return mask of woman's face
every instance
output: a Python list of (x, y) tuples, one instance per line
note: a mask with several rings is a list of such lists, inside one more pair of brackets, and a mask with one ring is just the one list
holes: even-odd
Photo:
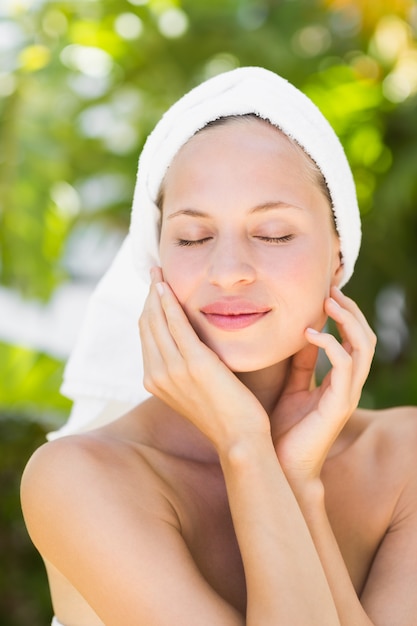
[(165, 177), (163, 212), (160, 245), (161, 263), (165, 279), (171, 286), (199, 337), (235, 372), (245, 372), (259, 370), (285, 360), (305, 345), (304, 331), (307, 327), (322, 328), (325, 322), (323, 304), (332, 284), (337, 284), (341, 276), (338, 239), (334, 232), (329, 204), (317, 184), (313, 182), (304, 157), (277, 129), (262, 120), (246, 120), (228, 123), (197, 133), (176, 155)]

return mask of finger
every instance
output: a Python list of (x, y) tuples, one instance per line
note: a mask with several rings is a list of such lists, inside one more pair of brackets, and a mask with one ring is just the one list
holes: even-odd
[(325, 301), (325, 311), (336, 323), (342, 339), (342, 345), (345, 351), (351, 355), (354, 363), (355, 378), (357, 379), (356, 384), (362, 384), (368, 375), (375, 348), (375, 338), (366, 321), (364, 326), (362, 314), (357, 316), (355, 311), (353, 313), (336, 302), (332, 297)]
[(285, 388), (285, 393), (296, 393), (310, 388), (316, 366), (318, 353), (318, 348), (314, 345), (309, 343), (293, 356), (291, 360), (288, 378)]
[(352, 390), (352, 382), (353, 360), (352, 358), (334, 336), (328, 333), (321, 333), (312, 328), (306, 329), (306, 338), (314, 345), (324, 350), (330, 362), (332, 368), (325, 380), (330, 378), (330, 386), (329, 390), (331, 397), (328, 407), (332, 413), (337, 412), (345, 407), (350, 407), (352, 397), (357, 395), (357, 390)]
[(200, 340), (190, 323), (184, 311), (172, 290), (166, 282), (157, 283), (156, 287), (160, 296), (160, 301), (166, 318), (167, 326), (172, 337), (185, 360), (196, 359), (196, 351), (203, 349), (204, 345)]
[[(169, 364), (175, 362), (175, 359), (182, 358), (182, 351), (171, 331), (170, 323), (167, 312), (165, 309), (161, 293), (164, 288), (163, 283), (157, 283), (152, 286), (152, 295), (155, 300), (155, 306), (151, 312), (151, 317), (149, 321), (149, 325), (155, 344), (160, 351), (165, 361)], [(178, 306), (179, 311), (177, 315), (183, 313), (179, 304), (176, 300), (173, 304)]]
[(154, 364), (159, 372), (161, 363), (171, 362), (179, 357), (179, 351), (169, 330), (165, 314), (161, 302), (156, 285), (152, 283), (145, 305), (143, 312), (139, 321), (139, 327), (143, 351), (148, 360), (148, 362)]
[(370, 338), (371, 340), (375, 341), (376, 337), (369, 324), (366, 318), (356, 303), (350, 298), (341, 292), (341, 290), (334, 286), (331, 291), (331, 295), (336, 302), (343, 308), (349, 311), (357, 320)]
[(158, 283), (163, 281), (163, 275), (161, 267), (157, 266), (153, 266), (150, 270), (151, 282), (154, 284)]

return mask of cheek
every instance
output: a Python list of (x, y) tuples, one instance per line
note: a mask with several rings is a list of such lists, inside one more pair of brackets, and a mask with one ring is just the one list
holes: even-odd
[(300, 252), (292, 269), (294, 273), (293, 278), (303, 284), (303, 288), (320, 290), (326, 296), (330, 289), (334, 267), (334, 247), (332, 239), (330, 238), (323, 238), (313, 239), (308, 246), (305, 246)]
[(312, 326), (317, 329), (322, 328), (327, 318), (323, 308), (325, 299), (329, 296), (332, 276), (330, 254), (323, 248), (316, 247), (308, 249), (302, 249), (296, 254), (290, 256), (270, 273), (270, 278), (278, 303), (278, 308), (282, 308), (288, 333), (295, 329), (302, 334), (307, 326)]
[(320, 297), (326, 295), (330, 289), (332, 271), (331, 258), (330, 252), (326, 246), (312, 245), (301, 245), (278, 257), (272, 264), (266, 257), (263, 266), (276, 284), (283, 286), (301, 298), (315, 294)]
[(185, 262), (182, 255), (178, 255), (174, 253), (162, 253), (160, 254), (161, 266), (164, 278), (164, 279), (170, 286), (182, 306), (186, 302), (188, 294), (191, 292), (193, 284), (195, 280), (192, 264)]

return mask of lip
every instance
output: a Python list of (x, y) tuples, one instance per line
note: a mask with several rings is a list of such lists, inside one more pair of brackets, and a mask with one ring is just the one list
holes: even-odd
[(256, 323), (270, 312), (271, 308), (267, 307), (245, 300), (222, 300), (214, 302), (202, 307), (201, 311), (210, 324), (220, 329), (229, 331), (238, 330), (248, 327)]

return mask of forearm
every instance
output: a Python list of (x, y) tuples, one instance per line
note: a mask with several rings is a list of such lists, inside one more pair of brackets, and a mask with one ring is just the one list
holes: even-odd
[(247, 626), (263, 626), (296, 624), (300, 626), (340, 626), (333, 598), (322, 566), (308, 528), (298, 504), (277, 460), (270, 436), (262, 434), (250, 436), (238, 441), (220, 456), (226, 483), (232, 515), (244, 565), (248, 595)]
[(337, 610), (341, 626), (372, 626), (373, 624), (363, 609), (355, 590), (329, 521), (325, 507), (324, 494), (324, 488), (322, 482), (318, 480), (307, 488), (294, 487), (294, 491), (306, 522), (327, 578), (328, 582)]

